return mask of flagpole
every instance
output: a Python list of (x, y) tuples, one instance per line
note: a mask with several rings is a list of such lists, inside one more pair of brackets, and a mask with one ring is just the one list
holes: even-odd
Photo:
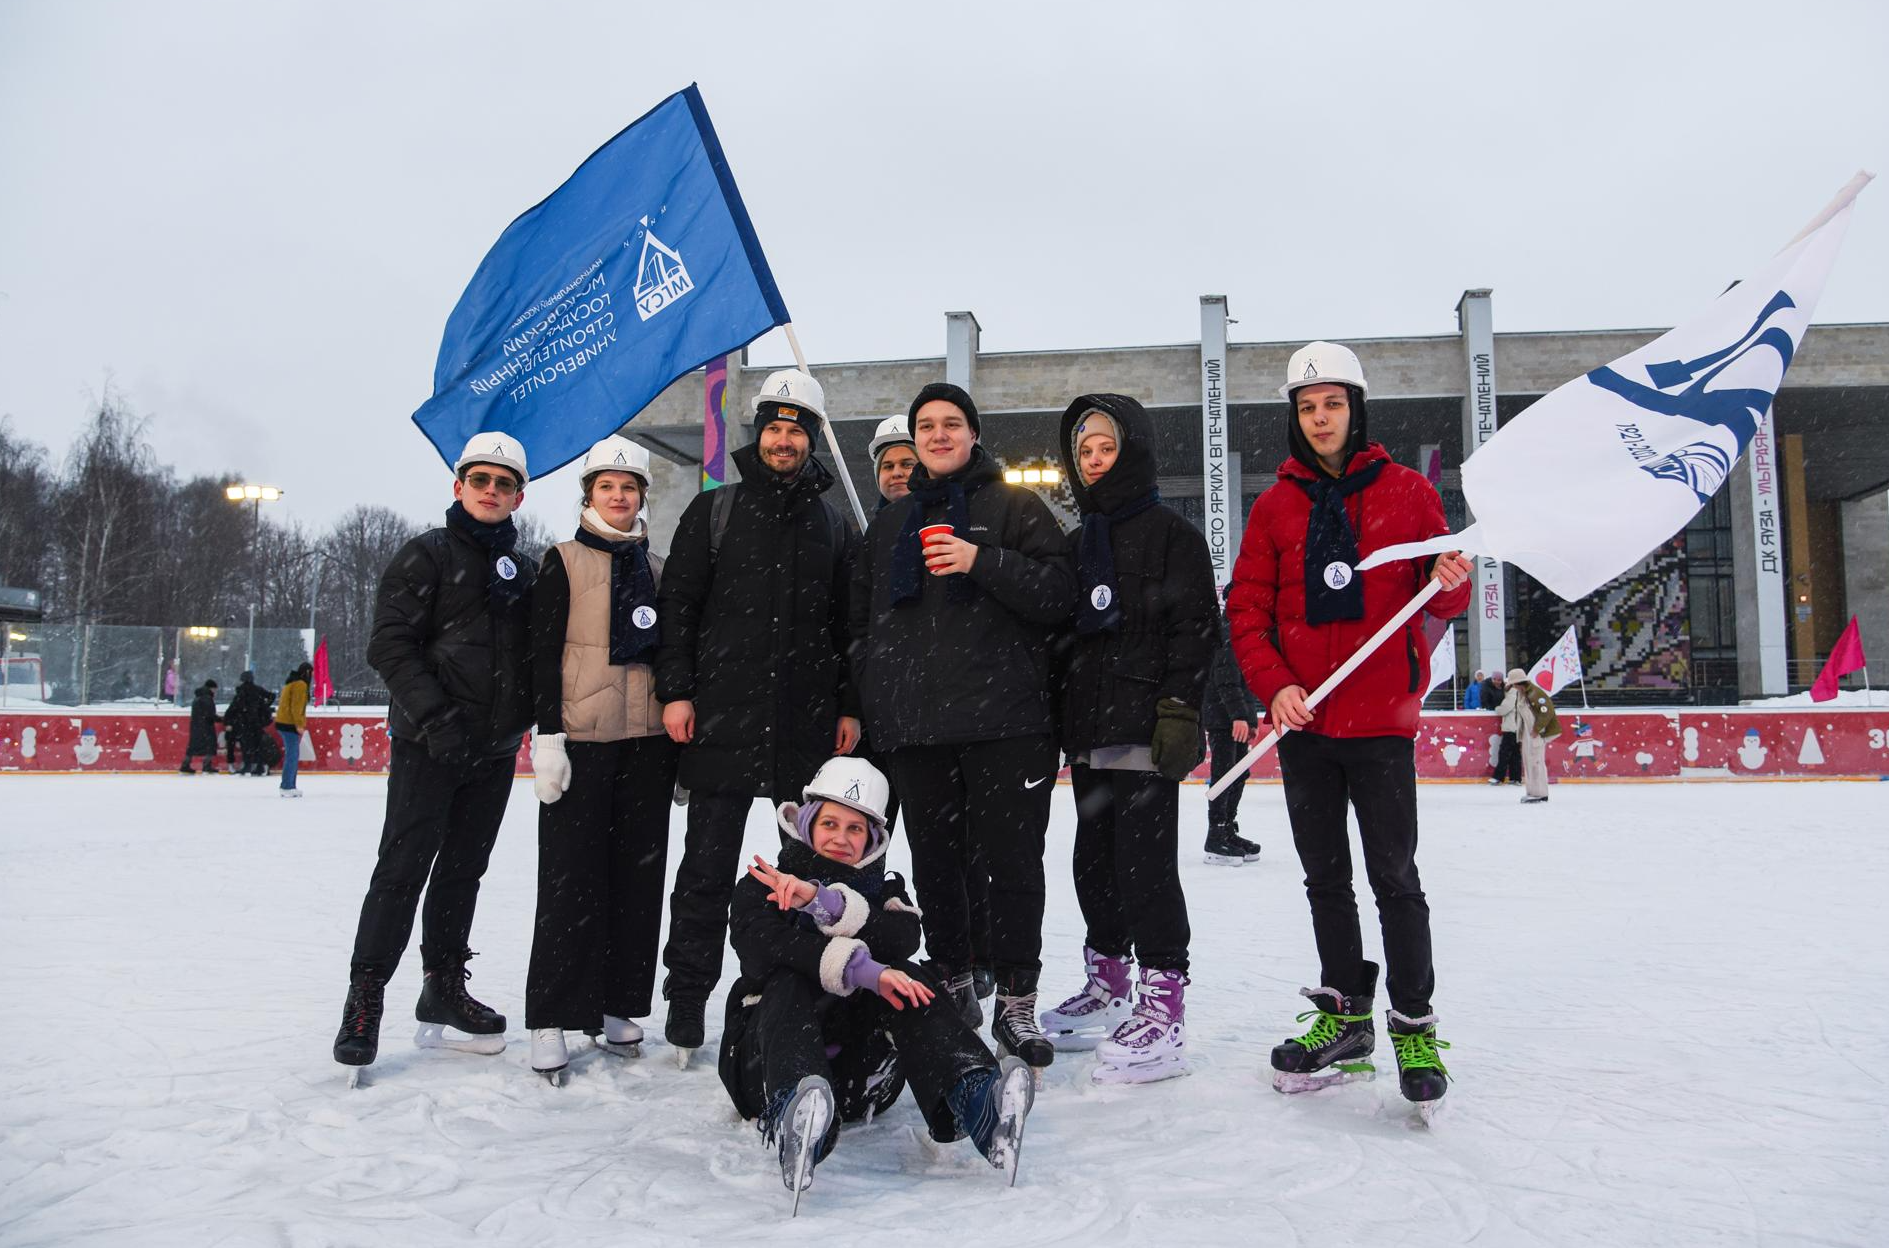
[[(1304, 701), (1308, 710), (1316, 707), (1374, 651), (1442, 589), (1442, 581), (1433, 576), (1429, 583), (1362, 645)], [(1246, 773), (1277, 744), (1283, 733), (1276, 726), (1222, 777), (1209, 788), (1207, 795), (1209, 799), (1217, 797), (1234, 783), (1243, 782)]]
[(1848, 206), (1876, 175), (1860, 169), (1826, 207), (1787, 244), (1779, 252), (1786, 251), (1827, 223), (1839, 212)]
[[(867, 526), (867, 520), (861, 503), (843, 459), (830, 419), (822, 418), (821, 425), (829, 449), (835, 461), (839, 476), (856, 517), (859, 529), (862, 535)], [(811, 376), (811, 372), (791, 321), (782, 325), (799, 370)]]

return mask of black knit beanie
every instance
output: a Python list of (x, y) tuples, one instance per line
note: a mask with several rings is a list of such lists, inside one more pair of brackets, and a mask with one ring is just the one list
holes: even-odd
[(969, 394), (963, 388), (948, 382), (933, 382), (924, 386), (912, 402), (908, 411), (908, 428), (915, 424), (916, 415), (922, 406), (934, 400), (944, 400), (956, 406), (962, 411), (973, 434), (981, 438), (981, 427), (977, 409)]

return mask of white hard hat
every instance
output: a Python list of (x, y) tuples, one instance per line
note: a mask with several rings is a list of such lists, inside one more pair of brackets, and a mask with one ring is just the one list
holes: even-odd
[(831, 759), (822, 766), (803, 791), (803, 801), (809, 802), (830, 800), (854, 809), (882, 828), (886, 822), (885, 812), (889, 801), (889, 787), (885, 776), (872, 764), (858, 758), (839, 756)]
[(804, 408), (824, 421), (826, 414), (823, 388), (812, 376), (796, 369), (783, 369), (772, 373), (767, 377), (752, 401), (752, 412), (758, 416), (764, 402)]
[(650, 484), (650, 461), (648, 451), (623, 436), (613, 434), (594, 444), (584, 456), (579, 479), (587, 484), (592, 477), (606, 471), (621, 471), (637, 476), (646, 492)]
[(521, 443), (509, 435), (501, 432), (481, 432), (469, 440), (454, 466), (456, 476), (470, 465), (482, 463), (505, 467), (516, 473), (521, 487), (528, 479), (526, 455)]
[(896, 445), (916, 445), (909, 431), (907, 418), (902, 415), (893, 415), (880, 422), (869, 445), (869, 456), (876, 468), (882, 452)]
[(1287, 366), (1287, 381), (1277, 392), (1289, 400), (1294, 389), (1309, 385), (1324, 383), (1353, 385), (1368, 394), (1368, 388), (1360, 362), (1354, 352), (1342, 345), (1316, 340), (1294, 352)]

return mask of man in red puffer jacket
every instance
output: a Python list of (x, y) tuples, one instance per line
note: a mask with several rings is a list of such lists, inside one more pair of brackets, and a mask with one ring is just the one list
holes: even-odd
[(1437, 1054), (1429, 914), (1415, 862), (1417, 822), (1413, 741), (1428, 680), (1428, 648), (1415, 618), (1372, 654), (1314, 710), (1305, 698), (1434, 577), (1444, 584), (1426, 610), (1444, 619), (1468, 605), (1471, 562), (1454, 553), (1356, 572), (1358, 561), (1378, 548), (1448, 533), (1440, 497), (1425, 477), (1392, 461), (1382, 445), (1366, 440), (1365, 379), (1355, 353), (1337, 344), (1314, 342), (1292, 355), (1282, 395), (1288, 399), (1287, 437), (1291, 455), (1279, 468), (1279, 481), (1257, 500), (1248, 520), (1227, 603), (1234, 655), (1246, 680), (1283, 735), (1278, 748), (1289, 818), (1303, 869), (1321, 967), (1321, 987), (1304, 991), (1316, 1007), (1313, 1028), (1273, 1049), (1274, 1087), (1291, 1093), (1367, 1073), (1375, 1043), (1372, 1015), (1378, 967), (1364, 958), (1348, 846), (1346, 802), (1356, 809), (1369, 880), (1380, 914), (1391, 1007), (1388, 1017), (1406, 1098), (1425, 1103), (1443, 1095), (1447, 1074)]

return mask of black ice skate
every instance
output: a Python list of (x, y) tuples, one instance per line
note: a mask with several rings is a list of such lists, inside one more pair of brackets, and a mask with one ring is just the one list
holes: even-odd
[(1449, 1080), (1448, 1072), (1437, 1051), (1451, 1046), (1435, 1036), (1436, 1016), (1432, 1013), (1414, 1019), (1393, 1009), (1387, 1012), (1387, 1027), (1399, 1067), (1400, 1088), (1404, 1097), (1413, 1103), (1427, 1124), (1440, 1109)]
[(1032, 1069), (1018, 1057), (1006, 1056), (995, 1070), (978, 1071), (964, 1077), (946, 1096), (959, 1126), (993, 1167), (1005, 1172), (1010, 1187), (1016, 1183), (1025, 1121), (1033, 1105), (1035, 1087)]
[(1037, 993), (1033, 991), (1019, 995), (1007, 995), (999, 986), (991, 1031), (1000, 1054), (1018, 1056), (1031, 1068), (1039, 1081), (1042, 1069), (1053, 1064), (1055, 1049), (1039, 1026), (1036, 1008)]
[(675, 1051), (675, 1061), (678, 1069), (686, 1069), (694, 1051), (703, 1045), (705, 1037), (705, 1001), (696, 998), (680, 996), (670, 999), (665, 1026), (665, 1040)]
[(1375, 1067), (1370, 1059), (1375, 1047), (1372, 1007), (1377, 971), (1376, 964), (1369, 963), (1369, 990), (1348, 997), (1329, 987), (1300, 990), (1316, 1007), (1297, 1016), (1297, 1021), (1313, 1020), (1307, 1032), (1272, 1048), (1273, 1086), (1282, 1093), (1297, 1093), (1348, 1082), (1375, 1078)]
[(794, 1091), (779, 1094), (763, 1115), (758, 1125), (766, 1142), (778, 1144), (782, 1181), (793, 1195), (792, 1216), (797, 1216), (801, 1193), (811, 1186), (814, 1168), (826, 1156), (828, 1128), (835, 1116), (834, 1096), (826, 1079), (816, 1074), (802, 1077)]
[(969, 1027), (976, 1031), (983, 1024), (983, 1012), (978, 998), (983, 995), (978, 988), (977, 974), (975, 970), (957, 971), (941, 961), (931, 960), (923, 964), (935, 973), (954, 1007)]
[(1247, 862), (1256, 861), (1260, 858), (1260, 845), (1239, 836), (1232, 825), (1218, 825), (1210, 828), (1204, 849), (1204, 861), (1211, 865), (1240, 866)]
[(475, 954), (465, 951), (456, 958), (426, 972), (415, 1015), (420, 1025), (415, 1036), (416, 1046), (423, 1048), (443, 1048), (484, 1055), (498, 1054), (504, 1050), (506, 1019), (470, 995), (464, 984), (470, 974), (465, 962)]
[(349, 1087), (358, 1086), (362, 1068), (372, 1064), (377, 1056), (379, 1032), (384, 1006), (385, 978), (363, 971), (352, 978), (344, 1009), (343, 1018), (333, 1048), (334, 1060), (349, 1068)]

